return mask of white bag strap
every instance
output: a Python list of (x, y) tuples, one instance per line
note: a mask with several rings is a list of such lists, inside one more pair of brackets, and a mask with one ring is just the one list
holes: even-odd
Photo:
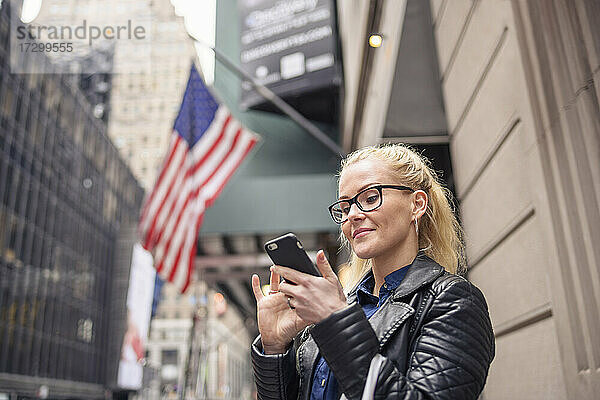
[[(366, 380), (362, 395), (361, 400), (373, 400), (377, 383), (379, 372), (383, 363), (385, 359), (381, 354), (377, 353), (371, 361), (370, 366)], [(340, 400), (347, 400), (346, 396), (343, 393)]]

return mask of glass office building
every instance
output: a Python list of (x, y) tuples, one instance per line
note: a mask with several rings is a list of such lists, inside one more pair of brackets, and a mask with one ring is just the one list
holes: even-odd
[[(81, 89), (81, 76), (54, 74), (11, 74), (9, 64), (9, 47), (9, 8), (17, 3), (4, 0), (0, 8), (0, 392), (15, 392), (32, 398), (41, 381), (50, 387), (50, 398), (104, 398), (109, 331), (108, 304), (116, 241), (120, 226), (136, 220), (143, 195), (142, 189), (121, 159), (106, 133), (106, 123), (97, 115)], [(49, 73), (52, 67), (46, 59), (23, 59), (19, 62), (45, 62)]]

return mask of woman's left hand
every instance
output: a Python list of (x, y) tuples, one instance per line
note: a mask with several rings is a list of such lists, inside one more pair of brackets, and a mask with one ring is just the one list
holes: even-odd
[(322, 249), (317, 254), (317, 265), (322, 277), (318, 277), (308, 274), (300, 272), (290, 268), (279, 266), (272, 266), (270, 270), (276, 273), (287, 281), (280, 284), (279, 291), (290, 297), (288, 304), (294, 307), (297, 314), (303, 321), (309, 324), (317, 323), (328, 317), (334, 312), (339, 310), (347, 306), (346, 298), (341, 285), (325, 256)]

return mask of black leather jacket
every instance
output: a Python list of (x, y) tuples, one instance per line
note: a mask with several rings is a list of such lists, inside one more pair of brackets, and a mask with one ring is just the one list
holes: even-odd
[(309, 326), (298, 335), (286, 353), (277, 355), (263, 355), (260, 336), (252, 344), (252, 361), (259, 399), (309, 400), (313, 371), (320, 351), (338, 382), (339, 388), (349, 400), (360, 400), (372, 356), (379, 351), (386, 359), (379, 374), (375, 395), (375, 399), (476, 399), (483, 388), (494, 353), (494, 338), (486, 302), (480, 290), (463, 278), (446, 272), (441, 266), (421, 253), (413, 263), (401, 284), (368, 321), (356, 299), (355, 289), (348, 296), (348, 306), (315, 325)]

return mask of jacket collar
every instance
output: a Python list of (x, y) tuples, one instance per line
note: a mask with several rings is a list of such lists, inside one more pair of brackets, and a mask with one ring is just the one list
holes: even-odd
[[(378, 338), (380, 350), (384, 347), (393, 334), (416, 311), (409, 305), (399, 301), (393, 301), (414, 293), (422, 287), (432, 282), (444, 273), (444, 268), (423, 253), (419, 252), (400, 285), (382, 306), (372, 316), (369, 321)], [(301, 370), (308, 371), (308, 375), (301, 375), (301, 392), (305, 394), (303, 400), (308, 399), (308, 387), (311, 375), (315, 367), (318, 355), (318, 347), (310, 335), (300, 346), (298, 358)], [(356, 301), (357, 284), (352, 290), (347, 297), (349, 305)], [(362, 277), (361, 282), (372, 272), (370, 271)]]
[[(390, 297), (397, 299), (404, 297), (413, 293), (423, 286), (432, 282), (444, 273), (444, 268), (427, 256), (422, 252), (419, 252), (406, 274), (403, 280), (399, 286)], [(348, 304), (353, 304), (357, 299), (357, 294), (356, 293), (358, 286), (357, 284), (347, 296), (347, 300)], [(360, 281), (362, 282), (368, 275), (372, 275), (372, 271), (370, 271), (362, 277)]]
[(420, 288), (433, 282), (439, 277), (444, 274), (444, 268), (436, 262), (421, 252), (417, 256), (413, 264), (408, 270), (406, 275), (402, 282), (393, 295), (393, 299), (399, 299), (409, 295), (420, 289)]
[[(387, 300), (371, 317), (369, 321), (379, 340), (380, 350), (384, 347), (389, 339), (392, 335), (415, 311), (410, 305), (400, 300), (422, 289), (421, 288), (435, 281), (439, 276), (443, 275), (445, 269), (421, 252), (417, 256), (408, 270), (403, 280)], [(349, 302), (356, 302), (356, 290), (348, 298)]]

